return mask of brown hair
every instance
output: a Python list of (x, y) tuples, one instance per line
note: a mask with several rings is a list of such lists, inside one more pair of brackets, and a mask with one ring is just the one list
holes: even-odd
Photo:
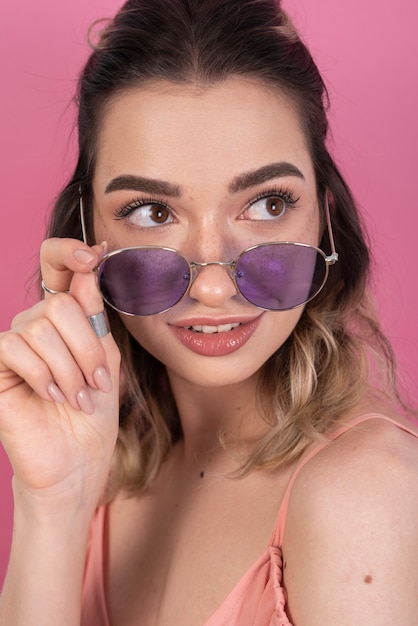
[[(92, 240), (92, 182), (98, 138), (108, 104), (121, 92), (157, 80), (208, 86), (232, 76), (251, 78), (277, 88), (287, 95), (299, 114), (315, 169), (318, 196), (323, 211), (326, 192), (330, 196), (335, 242), (341, 260), (333, 267), (324, 290), (307, 305), (295, 330), (285, 343), (262, 368), (259, 389), (260, 404), (270, 429), (241, 467), (244, 474), (254, 469), (287, 463), (297, 457), (311, 441), (327, 432), (335, 421), (354, 405), (364, 391), (368, 377), (368, 354), (378, 354), (384, 370), (393, 382), (394, 368), (391, 349), (381, 333), (366, 295), (370, 259), (358, 213), (351, 194), (326, 147), (328, 96), (323, 80), (310, 54), (277, 0), (129, 0), (103, 31), (80, 77), (78, 92), (78, 123), (79, 155), (74, 174), (58, 198), (51, 221), (49, 236), (81, 237), (78, 210), (79, 188), (82, 184), (90, 236)], [(113, 333), (121, 349), (125, 383), (120, 412), (120, 434), (116, 451), (113, 478), (115, 488), (123, 487), (131, 491), (143, 488), (153, 479), (172, 444), (181, 437), (181, 427), (164, 367), (141, 347), (127, 332), (119, 316), (109, 310)], [(321, 248), (330, 251), (325, 230)]]

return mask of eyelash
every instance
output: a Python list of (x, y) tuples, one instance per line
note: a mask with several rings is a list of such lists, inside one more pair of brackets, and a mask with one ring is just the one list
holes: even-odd
[[(279, 187), (275, 186), (258, 194), (249, 201), (246, 206), (246, 210), (258, 201), (270, 197), (278, 197), (283, 200), (287, 208), (295, 207), (300, 199), (300, 196), (296, 197), (293, 192), (289, 187)], [(138, 197), (126, 205), (123, 205), (115, 211), (115, 219), (122, 220), (130, 215), (135, 210), (144, 206), (151, 204), (162, 206), (164, 208), (172, 214), (173, 214), (172, 208), (166, 203), (160, 199), (152, 197)]]
[(173, 212), (172, 208), (162, 200), (150, 197), (138, 197), (126, 205), (123, 205), (115, 211), (115, 219), (121, 220), (129, 216), (130, 213), (137, 209), (147, 205), (157, 205), (161, 206), (166, 209), (172, 214)]
[(247, 203), (247, 209), (260, 200), (271, 197), (277, 197), (283, 200), (287, 208), (291, 207), (295, 207), (300, 199), (300, 196), (295, 196), (292, 190), (288, 187), (279, 187), (275, 186), (258, 194)]

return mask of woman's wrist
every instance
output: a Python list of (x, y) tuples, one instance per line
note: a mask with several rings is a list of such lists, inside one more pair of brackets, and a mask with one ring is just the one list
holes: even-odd
[(15, 496), (14, 527), (11, 555), (0, 604), (0, 625), (17, 626), (25, 626), (30, 623), (54, 626), (58, 623), (63, 626), (78, 626), (80, 619), (82, 587), (90, 525), (94, 509), (91, 504), (75, 502), (71, 505), (63, 498), (36, 497), (19, 489), (15, 482), (14, 486)]
[(12, 482), (13, 490), (15, 523), (21, 515), (23, 521), (30, 518), (32, 525), (62, 524), (64, 528), (67, 521), (72, 527), (74, 524), (89, 527), (92, 517), (100, 499), (103, 488), (97, 491), (97, 484), (94, 489), (85, 485), (80, 489), (63, 488), (50, 490), (31, 490), (22, 485), (15, 476)]

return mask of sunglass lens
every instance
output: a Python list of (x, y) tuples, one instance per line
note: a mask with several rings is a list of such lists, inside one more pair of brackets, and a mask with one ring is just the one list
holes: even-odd
[(270, 310), (286, 310), (299, 306), (312, 298), (321, 290), (327, 275), (327, 266), (324, 258), (316, 248), (304, 245), (281, 243), (272, 243), (258, 246), (242, 254), (236, 265), (236, 283), (243, 296), (250, 302), (256, 306)]
[(107, 258), (100, 268), (98, 276), (100, 290), (106, 302), (119, 311), (127, 314), (143, 316), (159, 313), (168, 309), (178, 302), (186, 292), (190, 281), (190, 271), (188, 263), (184, 257), (172, 250), (157, 248), (134, 248), (123, 250)]

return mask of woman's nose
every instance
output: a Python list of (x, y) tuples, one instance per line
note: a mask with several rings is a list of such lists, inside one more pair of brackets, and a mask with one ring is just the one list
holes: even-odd
[(194, 269), (194, 277), (188, 295), (193, 299), (208, 307), (215, 308), (219, 308), (228, 300), (237, 294), (237, 290), (231, 276), (231, 271), (228, 264), (209, 263), (201, 266), (197, 265)]
[(230, 263), (237, 251), (237, 243), (232, 233), (228, 228), (228, 224), (222, 223), (214, 216), (205, 214), (205, 219), (200, 222), (190, 235), (187, 246), (187, 255), (194, 265), (192, 276), (192, 282), (188, 294), (193, 299), (208, 307), (215, 308), (221, 307), (231, 298), (237, 295), (237, 290), (233, 281)]

